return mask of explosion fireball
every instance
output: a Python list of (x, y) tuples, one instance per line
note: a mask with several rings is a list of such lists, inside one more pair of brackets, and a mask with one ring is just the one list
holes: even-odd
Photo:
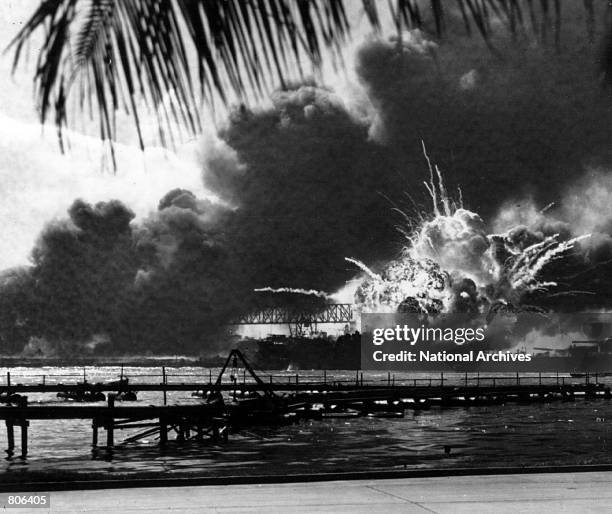
[(568, 295), (588, 292), (563, 289), (563, 285), (569, 277), (560, 276), (554, 280), (545, 279), (546, 272), (559, 261), (569, 260), (576, 255), (576, 245), (591, 236), (586, 234), (564, 239), (557, 233), (549, 235), (533, 232), (524, 226), (517, 226), (501, 234), (486, 234), (484, 221), (478, 214), (464, 208), (460, 191), (458, 201), (453, 200), (446, 191), (442, 175), (438, 167), (432, 165), (423, 146), (430, 173), (429, 182), (424, 183), (432, 200), (433, 214), (428, 217), (421, 216), (422, 222), (411, 232), (402, 230), (408, 240), (399, 258), (388, 263), (379, 275), (371, 270), (362, 262), (347, 258), (365, 273), (355, 295), (355, 302), (360, 312), (412, 312), (430, 314), (457, 312), (492, 314), (501, 310), (513, 312), (540, 310), (537, 299), (549, 295)]

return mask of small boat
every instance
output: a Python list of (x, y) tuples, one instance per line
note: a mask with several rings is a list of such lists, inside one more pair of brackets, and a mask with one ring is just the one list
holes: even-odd
[(15, 393), (7, 395), (6, 394), (0, 395), (0, 403), (9, 404), (19, 404), (24, 397), (22, 395)]
[(135, 391), (129, 390), (127, 391), (123, 391), (118, 393), (114, 398), (118, 401), (137, 401), (137, 394)]
[(101, 390), (100, 384), (91, 384), (85, 381), (83, 382), (77, 383), (76, 388), (63, 390), (57, 393), (57, 398), (63, 399), (68, 401), (85, 402), (93, 402), (104, 401), (106, 400), (106, 396)]
[(115, 396), (116, 401), (137, 401), (137, 392), (132, 389), (129, 385), (129, 378), (122, 376), (117, 380), (106, 382), (106, 386), (117, 387), (117, 392)]
[(105, 401), (106, 399), (105, 394), (99, 391), (62, 391), (57, 393), (57, 398), (63, 399), (67, 401), (86, 402), (92, 402)]

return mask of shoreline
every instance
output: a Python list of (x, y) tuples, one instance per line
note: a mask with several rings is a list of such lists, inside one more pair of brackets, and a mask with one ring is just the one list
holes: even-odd
[(0, 358), (0, 368), (14, 368), (18, 367), (27, 368), (50, 367), (90, 367), (94, 366), (99, 367), (158, 367), (162, 366), (175, 367), (198, 367), (215, 368), (223, 366), (225, 358), (218, 356), (206, 358), (202, 358), (194, 356), (166, 357), (119, 356), (76, 358), (72, 359), (62, 358), (34, 358), (12, 357), (4, 356)]
[[(600, 472), (612, 472), (612, 463), (608, 464), (593, 464), (558, 466), (554, 465), (516, 467), (476, 467), (398, 470), (388, 470), (316, 473), (247, 475), (201, 476), (185, 473), (180, 476), (162, 476), (158, 473), (143, 473), (132, 476), (128, 473), (120, 473), (115, 477), (108, 479), (109, 472), (88, 474), (87, 478), (78, 476), (79, 472), (63, 472), (59, 474), (67, 480), (59, 480), (56, 472), (18, 472), (0, 473), (3, 480), (0, 484), (0, 492), (21, 492), (83, 490), (162, 487), (200, 486), (275, 484), (303, 483), (358, 480), (374, 480), (420, 478), (453, 477), (503, 475), (528, 475), (550, 473), (558, 474)], [(8, 482), (4, 480), (11, 475), (18, 480)], [(24, 477), (31, 480), (23, 481)]]

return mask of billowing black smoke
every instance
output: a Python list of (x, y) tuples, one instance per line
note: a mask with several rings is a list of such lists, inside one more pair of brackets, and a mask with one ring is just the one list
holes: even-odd
[(137, 264), (131, 241), (130, 222), (134, 216), (130, 209), (117, 201), (105, 202), (92, 206), (77, 199), (69, 210), (69, 220), (49, 224), (41, 234), (32, 253), (33, 267), (31, 271), (32, 283), (30, 295), (31, 305), (28, 313), (28, 323), (35, 335), (45, 336), (55, 340), (77, 340), (84, 339), (95, 333), (106, 332), (115, 326), (129, 300), (128, 293), (132, 283)]
[(353, 119), (339, 100), (326, 90), (304, 85), (292, 91), (275, 94), (273, 108), (259, 112), (237, 111), (231, 118), (231, 123), (221, 136), (239, 157), (241, 165), (230, 168), (226, 165), (218, 166), (218, 159), (205, 159), (205, 183), (216, 193), (238, 207), (225, 229), (230, 236), (234, 258), (253, 287), (290, 287), (334, 291), (354, 274), (343, 258), (349, 254), (370, 260), (385, 255), (398, 246), (391, 206), (381, 193), (389, 192), (390, 178), (399, 186), (402, 177), (390, 164), (384, 148), (368, 140), (368, 127)]
[[(1, 323), (23, 339), (33, 335), (54, 340), (82, 341), (101, 333), (108, 335), (108, 350), (170, 352), (201, 350), (218, 340), (227, 321), (271, 299), (253, 289), (286, 287), (334, 291), (355, 275), (355, 268), (343, 259), (352, 256), (380, 270), (406, 243), (394, 226), (404, 220), (391, 211), (395, 203), (407, 206), (406, 193), (420, 206), (426, 203), (422, 181), (428, 175), (421, 142), (443, 170), (450, 190), (460, 185), (467, 207), (489, 220), (499, 213), (495, 226), (487, 227), (513, 238), (512, 245), (500, 244), (498, 258), (510, 247), (558, 233), (560, 241), (590, 231), (592, 238), (580, 241), (574, 257), (540, 271), (542, 282), (564, 276), (563, 289), (572, 290), (574, 279), (595, 290), (582, 296), (585, 306), (607, 306), (611, 285), (602, 271), (612, 256), (612, 217), (600, 215), (609, 212), (609, 204), (601, 203), (598, 221), (575, 222), (571, 209), (545, 217), (520, 218), (563, 196), (590, 165), (606, 169), (611, 164), (612, 100), (597, 80), (595, 59), (598, 51), (570, 32), (562, 39), (566, 48), (559, 54), (530, 45), (516, 45), (501, 58), (490, 53), (481, 41), (458, 38), (437, 47), (418, 34), (406, 35), (401, 42), (370, 41), (357, 54), (356, 70), (368, 97), (369, 120), (358, 119), (330, 90), (307, 84), (274, 94), (270, 108), (252, 111), (243, 107), (233, 112), (219, 139), (205, 142), (202, 154), (204, 184), (221, 199), (221, 204), (202, 199), (185, 190), (171, 190), (149, 217), (136, 223), (129, 208), (113, 201), (92, 206), (76, 200), (65, 221), (51, 223), (43, 232), (33, 252), (33, 267), (3, 280), (1, 301), (11, 306)], [(456, 311), (470, 312), (478, 308), (477, 276), (465, 276), (453, 282)], [(576, 300), (563, 296), (529, 299), (556, 308)], [(294, 295), (278, 297), (281, 302), (298, 302)]]
[(422, 176), (423, 158), (419, 150), (421, 140), (425, 141), (429, 152), (443, 171), (450, 190), (460, 186), (470, 208), (487, 218), (495, 214), (502, 200), (531, 196), (542, 205), (558, 200), (568, 185), (584, 173), (586, 167), (609, 166), (612, 161), (612, 97), (599, 84), (596, 73), (597, 46), (586, 44), (584, 34), (574, 40), (571, 33), (564, 33), (563, 41), (566, 48), (557, 56), (553, 50), (523, 48), (508, 41), (502, 60), (483, 49), (476, 41), (458, 38), (451, 44), (443, 44), (433, 49), (418, 36), (410, 36), (400, 45), (396, 42), (377, 42), (364, 46), (358, 54), (357, 69), (377, 114), (372, 130), (373, 137), (385, 145), (394, 164), (414, 178)]

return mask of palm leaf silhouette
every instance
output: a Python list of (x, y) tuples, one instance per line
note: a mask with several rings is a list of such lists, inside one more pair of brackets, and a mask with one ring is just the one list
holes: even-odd
[[(145, 144), (141, 128), (141, 108), (156, 114), (159, 140), (165, 145), (172, 145), (176, 125), (193, 135), (200, 132), (203, 124), (201, 102), (213, 103), (215, 98), (226, 103), (231, 92), (239, 99), (262, 95), (274, 87), (284, 87), (291, 78), (303, 76), (301, 63), (310, 61), (317, 69), (326, 55), (339, 56), (342, 43), (348, 38), (351, 28), (346, 12), (346, 0), (44, 0), (11, 43), (14, 53), (14, 68), (18, 65), (24, 45), (38, 29), (44, 31), (44, 40), (37, 60), (34, 79), (39, 119), (43, 124), (53, 115), (61, 145), (63, 140), (62, 130), (68, 125), (68, 99), (74, 98), (81, 113), (89, 112), (98, 121), (100, 139), (111, 143), (116, 137), (115, 113), (121, 109), (130, 114), (134, 122), (142, 149)], [(380, 29), (381, 9), (391, 16), (398, 30), (418, 27), (441, 39), (452, 25), (470, 34), (479, 34), (490, 46), (493, 18), (514, 36), (520, 31), (530, 31), (544, 41), (552, 40), (558, 47), (561, 33), (562, 6), (559, 0), (406, 0), (388, 1), (362, 0), (363, 13), (374, 30)], [(593, 0), (584, 0), (589, 37), (593, 34), (594, 18)]]

